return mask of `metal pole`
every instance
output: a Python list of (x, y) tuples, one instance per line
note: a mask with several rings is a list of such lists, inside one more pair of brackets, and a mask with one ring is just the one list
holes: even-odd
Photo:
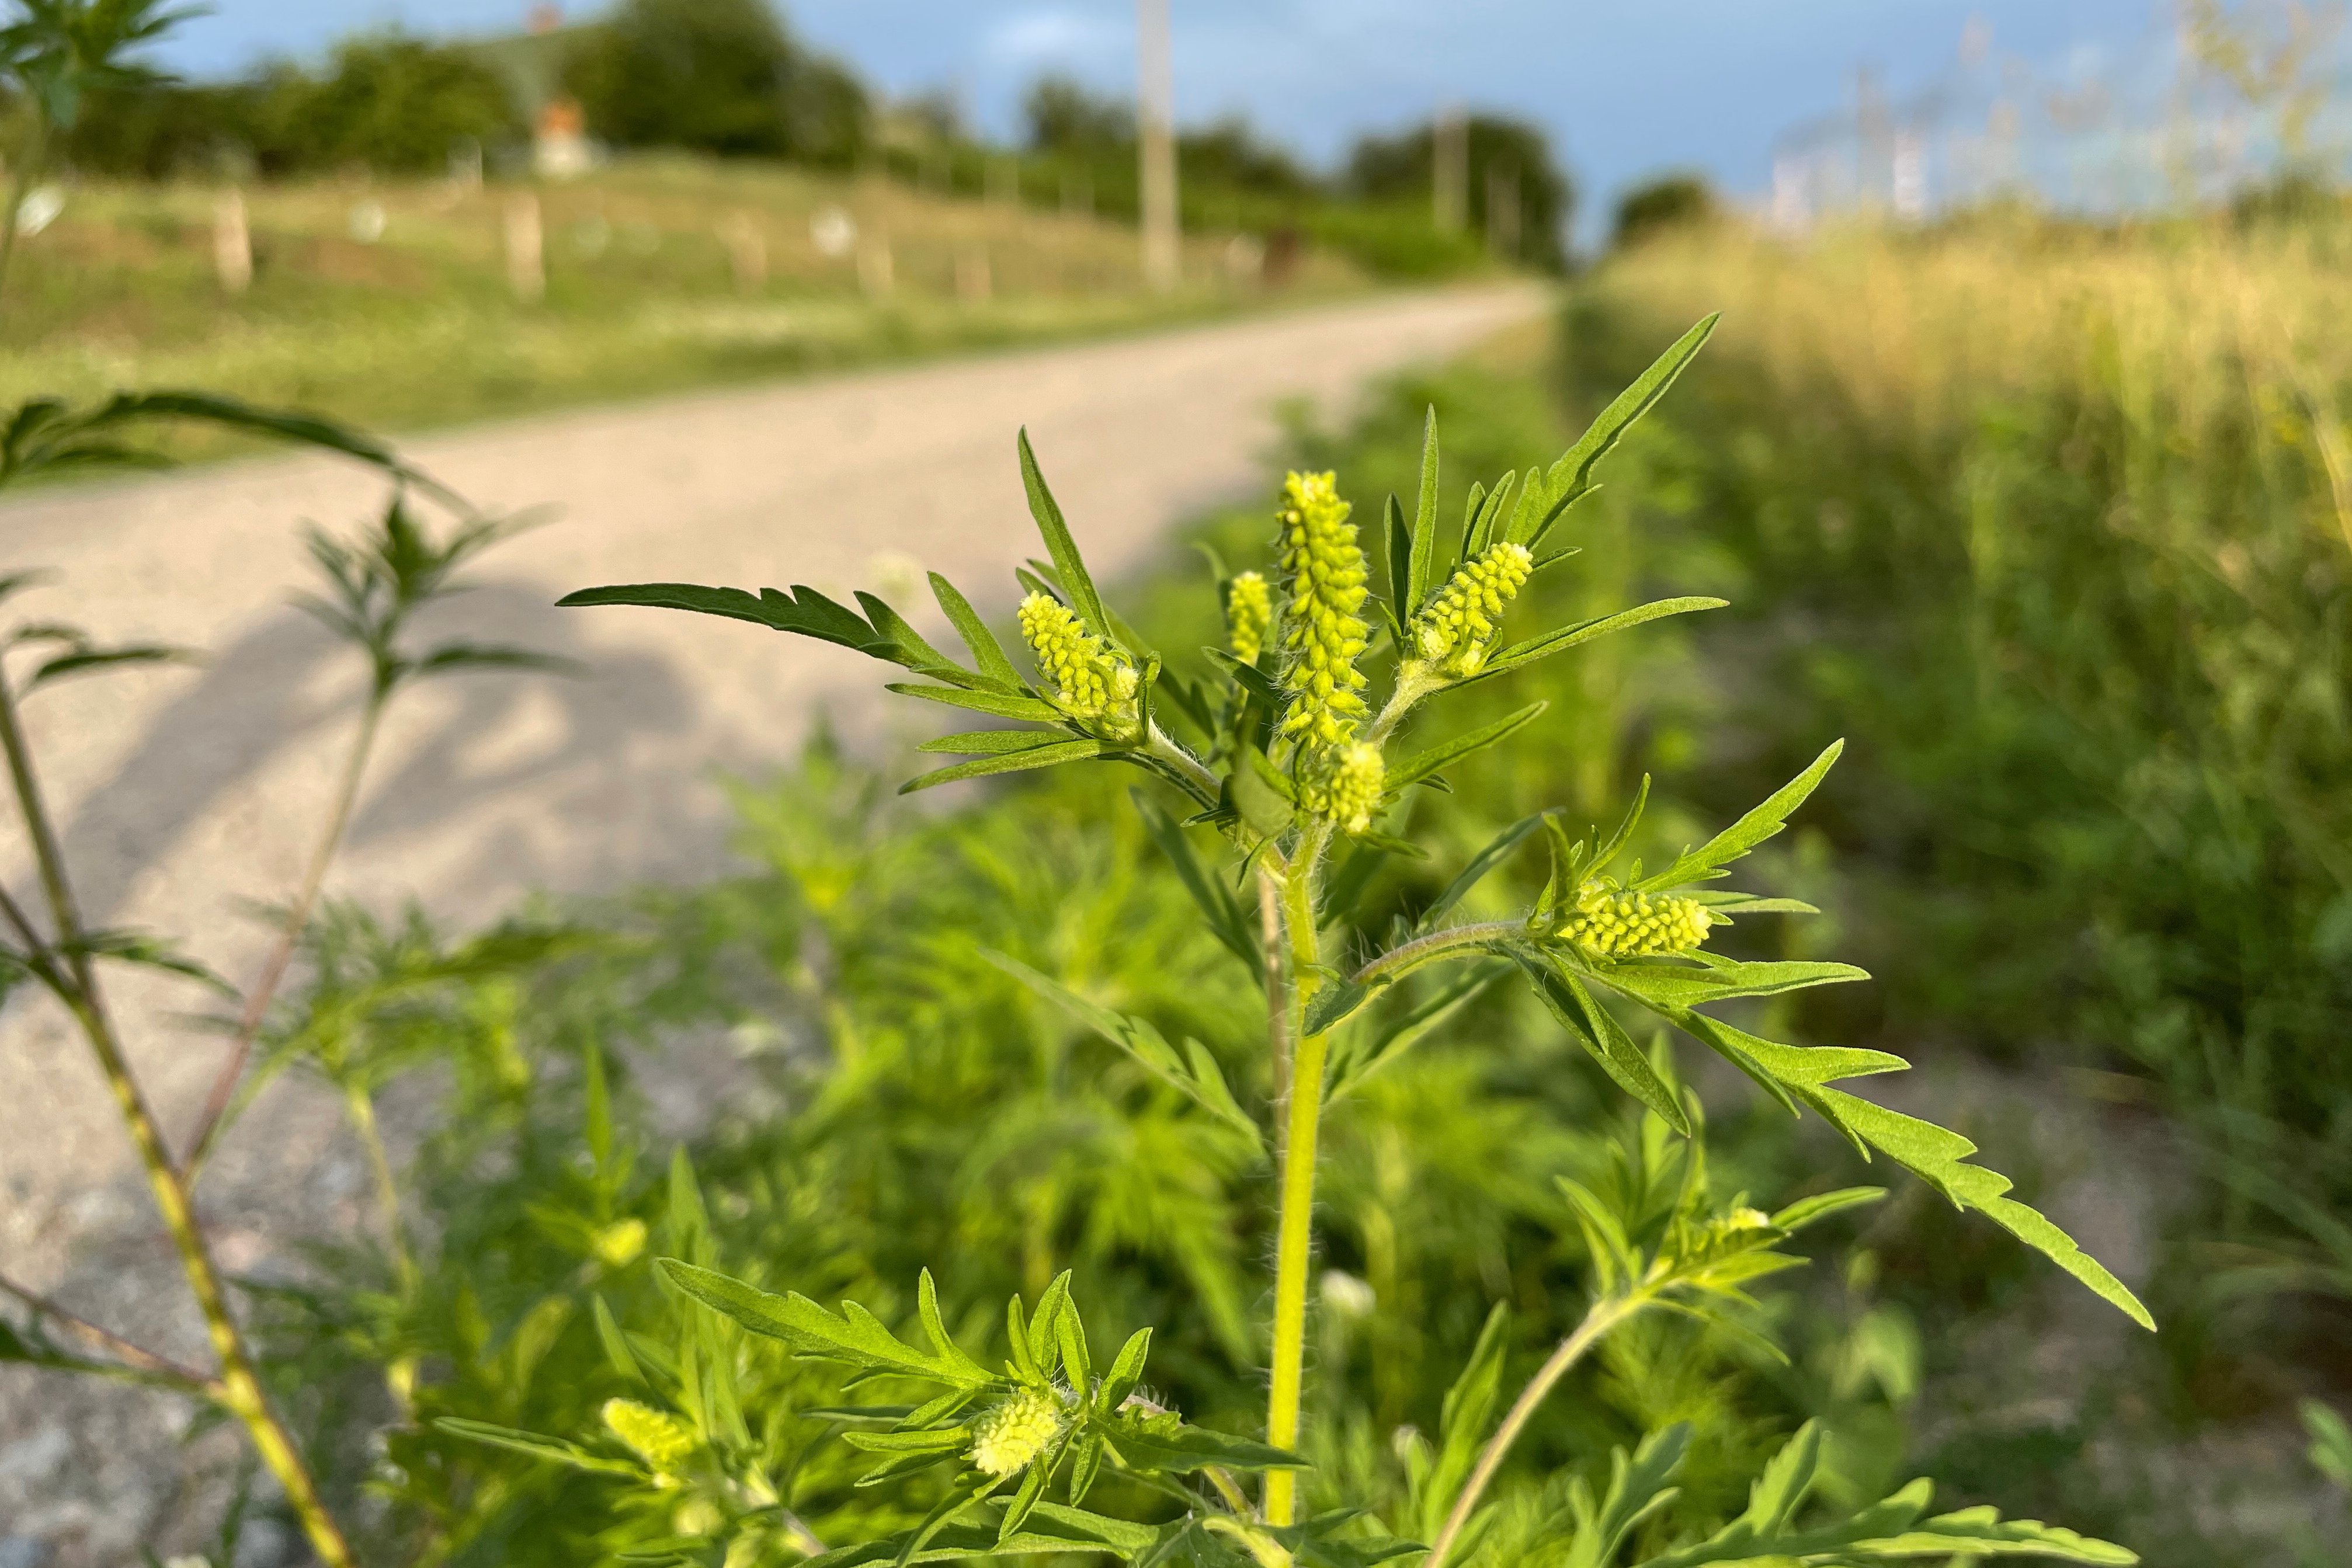
[(1173, 121), (1172, 68), (1167, 0), (1138, 0), (1139, 173), (1141, 195), (1141, 241), (1144, 276), (1150, 287), (1162, 293), (1174, 289), (1180, 279), (1178, 175)]

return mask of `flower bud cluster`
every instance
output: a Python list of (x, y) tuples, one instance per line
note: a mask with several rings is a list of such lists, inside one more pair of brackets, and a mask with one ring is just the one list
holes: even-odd
[(1300, 784), (1301, 801), (1310, 812), (1354, 836), (1367, 831), (1383, 792), (1386, 768), (1380, 747), (1367, 742), (1353, 742), (1320, 758), (1312, 770), (1302, 775)]
[(1032, 592), (1018, 607), (1018, 626), (1063, 712), (1076, 719), (1108, 721), (1118, 727), (1132, 726), (1139, 676), (1132, 665), (1084, 626), (1076, 614), (1048, 594)]
[(1035, 1388), (1022, 1387), (982, 1416), (975, 1425), (970, 1458), (975, 1466), (990, 1476), (1003, 1478), (1021, 1470), (1041, 1456), (1063, 1430), (1063, 1411), (1053, 1396)]
[(1413, 620), (1408, 631), (1412, 647), (1420, 659), (1455, 678), (1468, 678), (1481, 668), (1496, 635), (1505, 605), (1516, 595), (1531, 572), (1534, 558), (1524, 545), (1505, 541), (1463, 565)]
[(669, 1475), (678, 1470), (699, 1445), (693, 1429), (678, 1417), (631, 1400), (615, 1398), (608, 1400), (601, 1410), (607, 1429), (657, 1474)]
[(1572, 910), (1560, 924), (1557, 936), (1601, 956), (1621, 957), (1663, 955), (1690, 951), (1706, 942), (1713, 921), (1707, 910), (1695, 900), (1685, 896), (1622, 890), (1603, 882), (1580, 888)]
[(1354, 664), (1368, 644), (1369, 628), (1360, 614), (1367, 596), (1365, 559), (1349, 517), (1350, 505), (1338, 497), (1334, 474), (1287, 475), (1277, 513), (1279, 559), (1289, 590), (1280, 641), (1285, 658), (1283, 679), (1291, 697), (1280, 728), (1307, 750), (1333, 750), (1351, 741), (1367, 709), (1360, 694), (1367, 680)]
[(1229, 647), (1234, 657), (1245, 664), (1255, 664), (1264, 649), (1273, 617), (1271, 592), (1265, 577), (1252, 570), (1238, 574), (1230, 584), (1225, 609)]

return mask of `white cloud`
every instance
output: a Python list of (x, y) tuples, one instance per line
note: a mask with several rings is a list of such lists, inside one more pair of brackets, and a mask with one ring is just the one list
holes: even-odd
[(1093, 62), (1124, 57), (1132, 47), (1132, 30), (1109, 18), (1066, 7), (1051, 7), (1021, 11), (992, 25), (981, 39), (981, 53), (993, 65), (1017, 69)]

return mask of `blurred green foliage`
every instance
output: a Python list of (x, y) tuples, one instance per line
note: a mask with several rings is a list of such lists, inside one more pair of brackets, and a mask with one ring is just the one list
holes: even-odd
[(322, 70), (276, 61), (238, 80), (222, 84), (136, 83), (108, 89), (76, 126), (63, 151), (73, 165), (89, 172), (144, 179), (233, 173), (245, 167), (275, 177), (359, 166), (395, 175), (442, 172), (461, 146), (495, 148), (521, 135), (521, 120), (506, 80), (469, 47), (388, 31), (357, 35), (338, 44)]
[(866, 90), (846, 68), (810, 51), (790, 37), (774, 11), (761, 0), (626, 0), (613, 14), (564, 37), (562, 84), (583, 108), (592, 134), (624, 147), (668, 147), (727, 156), (769, 157), (828, 167), (847, 167), (866, 143), (870, 109)]

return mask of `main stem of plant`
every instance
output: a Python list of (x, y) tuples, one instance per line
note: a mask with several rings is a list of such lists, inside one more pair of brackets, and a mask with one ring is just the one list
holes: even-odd
[(288, 1432), (270, 1407), (240, 1329), (230, 1312), (219, 1273), (196, 1218), (188, 1186), (172, 1160), (104, 1006), (58, 841), (46, 810), (13, 694), (0, 678), (0, 740), (56, 926), (58, 946), (67, 956), (73, 985), (65, 998), (92, 1049), (147, 1176), (155, 1203), (179, 1256), (220, 1368), (205, 1392), (245, 1427), (262, 1461), (278, 1479), (316, 1553), (327, 1568), (352, 1568), (353, 1558)]
[[(1322, 834), (1314, 831), (1291, 861), (1280, 888), (1288, 942), (1286, 1031), (1289, 1049), (1288, 1090), (1281, 1156), (1276, 1275), (1267, 1439), (1275, 1448), (1294, 1448), (1298, 1437), (1318, 1146), (1328, 1048), (1324, 1033), (1308, 1034), (1304, 1026), (1307, 1005), (1320, 979), (1313, 884)], [(1287, 1526), (1296, 1517), (1296, 1473), (1279, 1469), (1266, 1474), (1263, 1509), (1266, 1523)]]

